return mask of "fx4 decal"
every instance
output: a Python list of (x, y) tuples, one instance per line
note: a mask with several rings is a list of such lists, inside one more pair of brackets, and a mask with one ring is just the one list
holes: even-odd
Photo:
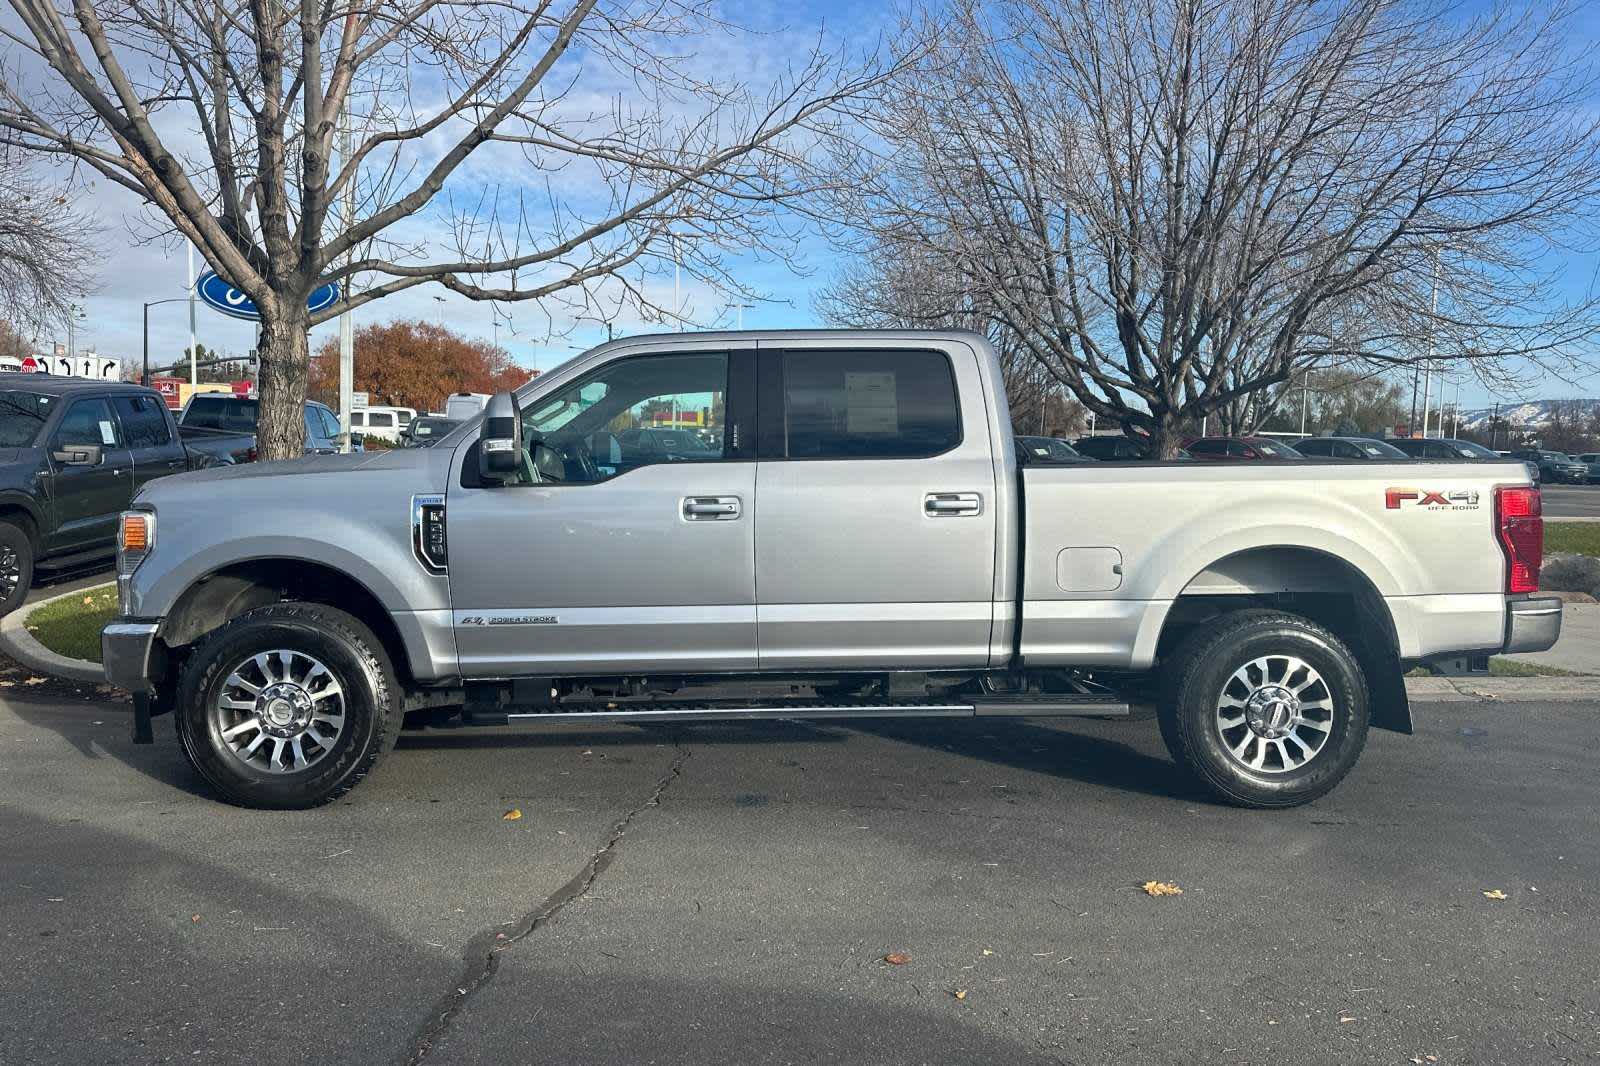
[(1475, 490), (1456, 490), (1440, 491), (1403, 487), (1392, 487), (1385, 490), (1385, 508), (1391, 510), (1399, 510), (1409, 504), (1430, 510), (1476, 510), (1479, 505), (1479, 492)]

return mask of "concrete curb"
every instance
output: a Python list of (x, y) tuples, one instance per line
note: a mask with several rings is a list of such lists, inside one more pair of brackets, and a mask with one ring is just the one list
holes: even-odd
[(1411, 699), (1420, 702), (1545, 702), (1600, 701), (1600, 677), (1506, 677), (1475, 676), (1471, 677), (1423, 677), (1406, 679), (1407, 692)]
[(105, 676), (101, 664), (62, 656), (45, 647), (26, 630), (25, 620), (34, 610), (66, 598), (84, 595), (87, 590), (80, 589), (30, 604), (13, 611), (0, 620), (0, 649), (31, 669), (54, 676), (80, 682), (105, 683)]

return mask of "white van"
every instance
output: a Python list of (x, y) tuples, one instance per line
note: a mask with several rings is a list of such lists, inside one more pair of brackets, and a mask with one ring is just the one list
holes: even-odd
[(414, 408), (393, 406), (370, 406), (364, 409), (351, 411), (351, 427), (353, 432), (384, 439), (399, 444), (402, 431), (417, 416)]
[(448, 397), (442, 414), (446, 417), (459, 420), (465, 420), (480, 414), (490, 397), (486, 394), (459, 392)]

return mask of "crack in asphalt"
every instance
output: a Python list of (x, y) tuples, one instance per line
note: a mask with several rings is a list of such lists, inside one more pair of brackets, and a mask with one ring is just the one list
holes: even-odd
[(679, 776), (691, 753), (676, 742), (678, 753), (647, 799), (630, 809), (615, 823), (606, 839), (575, 876), (533, 910), (515, 921), (487, 929), (470, 940), (463, 954), (467, 962), (467, 969), (450, 991), (438, 1004), (414, 1042), (404, 1066), (415, 1066), (426, 1057), (460, 1014), (470, 999), (493, 979), (498, 970), (499, 954), (525, 939), (552, 920), (567, 906), (586, 895), (611, 862), (615, 849), (636, 817), (648, 809), (658, 806), (664, 793)]

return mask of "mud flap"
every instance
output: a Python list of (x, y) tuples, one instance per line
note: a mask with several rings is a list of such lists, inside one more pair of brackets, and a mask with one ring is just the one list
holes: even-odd
[(1378, 640), (1370, 638), (1362, 641), (1358, 651), (1358, 656), (1367, 679), (1370, 699), (1370, 724), (1374, 727), (1409, 735), (1413, 734), (1414, 730), (1402, 665), (1391, 649), (1380, 646)]

